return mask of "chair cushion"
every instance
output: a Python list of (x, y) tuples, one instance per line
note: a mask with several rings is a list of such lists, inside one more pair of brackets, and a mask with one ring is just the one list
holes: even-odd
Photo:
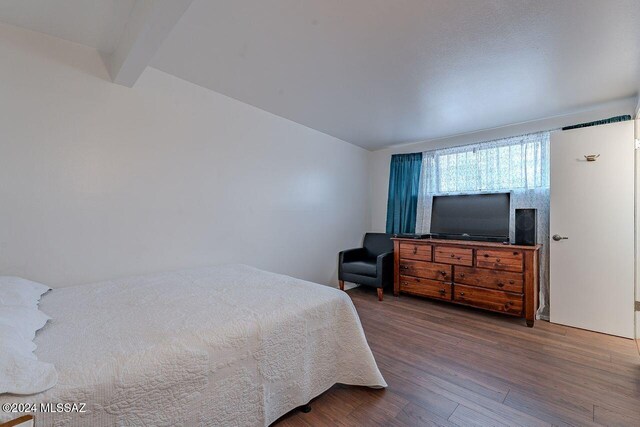
[(364, 239), (363, 245), (370, 257), (375, 257), (383, 253), (389, 252), (393, 252), (394, 249), (393, 242), (391, 239), (392, 235), (384, 233), (366, 233)]
[(355, 261), (349, 262), (343, 262), (342, 267), (343, 271), (347, 273), (364, 275), (374, 277), (376, 277), (376, 259), (366, 259), (364, 260)]

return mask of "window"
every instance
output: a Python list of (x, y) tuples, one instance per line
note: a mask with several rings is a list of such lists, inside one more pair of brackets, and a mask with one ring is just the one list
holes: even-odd
[(505, 191), (522, 189), (549, 188), (549, 132), (543, 132), (466, 146), (425, 152), (423, 156), (423, 167), (422, 192), (426, 194), (441, 194), (498, 191)]

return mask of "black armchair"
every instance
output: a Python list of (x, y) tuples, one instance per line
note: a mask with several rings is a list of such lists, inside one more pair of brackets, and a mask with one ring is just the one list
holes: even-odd
[(343, 251), (339, 253), (339, 279), (340, 289), (344, 291), (344, 281), (377, 288), (378, 296), (378, 300), (383, 301), (383, 288), (391, 289), (393, 285), (393, 272), (394, 268), (393, 245), (390, 234), (380, 233), (366, 233), (364, 238), (363, 247)]

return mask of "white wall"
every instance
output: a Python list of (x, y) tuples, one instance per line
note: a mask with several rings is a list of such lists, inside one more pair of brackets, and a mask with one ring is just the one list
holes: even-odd
[[(636, 176), (635, 185), (635, 215), (636, 220), (635, 231), (636, 244), (635, 249), (636, 262), (635, 267), (635, 301), (640, 301), (640, 217), (639, 212), (640, 204), (640, 150), (636, 150), (635, 153)], [(636, 339), (640, 340), (640, 317), (640, 312), (635, 312), (635, 335)], [(635, 138), (640, 140), (640, 115), (637, 109), (636, 113), (635, 128)], [(640, 341), (638, 341), (638, 349), (640, 352)], [(638, 107), (640, 108), (640, 94)]]
[(13, 27), (0, 24), (0, 274), (18, 275), (59, 287), (134, 274), (232, 262), (239, 262), (321, 283), (337, 283), (337, 251), (357, 245), (370, 225), (368, 185), (368, 151), (153, 69), (147, 69), (133, 89), (112, 84), (96, 50)]
[(616, 101), (605, 103), (574, 114), (523, 123), (471, 133), (433, 140), (392, 147), (373, 152), (370, 158), (371, 181), (372, 231), (384, 231), (386, 224), (386, 215), (390, 159), (392, 154), (418, 152), (441, 148), (458, 146), (535, 132), (556, 129), (566, 126), (626, 114), (633, 114), (637, 100), (636, 96)]

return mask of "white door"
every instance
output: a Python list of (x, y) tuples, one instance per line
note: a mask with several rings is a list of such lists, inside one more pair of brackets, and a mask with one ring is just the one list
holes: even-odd
[[(632, 121), (618, 123), (573, 130), (552, 132), (550, 141), (551, 193), (550, 216), (550, 235), (557, 238), (550, 238), (550, 322), (631, 338), (634, 336), (634, 132)], [(584, 155), (600, 155), (595, 161), (586, 161)], [(556, 240), (559, 236), (567, 239)]]

